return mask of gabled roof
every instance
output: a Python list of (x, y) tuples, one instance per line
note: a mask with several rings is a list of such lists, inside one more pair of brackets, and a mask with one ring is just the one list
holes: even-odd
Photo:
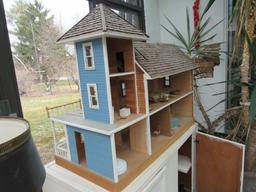
[(135, 58), (137, 62), (143, 69), (148, 75), (151, 79), (161, 78), (167, 76), (173, 75), (187, 71), (195, 69), (197, 67), (194, 63), (191, 58), (190, 58), (176, 46), (175, 45), (167, 44), (154, 44), (143, 42), (134, 42), (135, 54)]
[(88, 38), (89, 37), (100, 36), (105, 34), (107, 36), (112, 36), (135, 39), (140, 40), (145, 40), (147, 37), (147, 35), (130, 23), (121, 17), (104, 4), (100, 4), (89, 13), (57, 40), (57, 41), (68, 42), (72, 42)]

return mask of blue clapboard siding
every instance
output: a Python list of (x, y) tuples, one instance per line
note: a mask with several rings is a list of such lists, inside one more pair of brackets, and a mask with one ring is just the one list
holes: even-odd
[(88, 168), (92, 170), (113, 180), (114, 180), (114, 173), (112, 156), (111, 141), (110, 136), (104, 135), (97, 133), (89, 131), (86, 131), (85, 138), (85, 142), (87, 158), (87, 164)]
[(75, 129), (74, 129), (71, 127), (67, 126), (67, 133), (69, 144), (70, 151), (71, 161), (78, 164), (79, 163), (77, 149), (75, 137)]
[[(83, 107), (86, 120), (87, 119), (98, 121), (105, 123), (110, 123), (110, 119), (107, 92), (106, 80), (105, 73), (105, 69), (103, 49), (102, 38), (98, 39), (91, 40), (93, 47), (94, 60), (95, 66), (95, 70), (85, 70), (84, 57), (83, 49), (82, 45), (87, 42), (79, 42), (75, 44), (76, 48), (78, 64), (79, 73), (80, 77), (80, 82), (82, 98), (83, 102)], [(89, 106), (89, 102), (87, 90), (87, 84), (90, 83), (96, 83), (97, 87), (98, 94), (99, 100), (99, 109), (90, 109)]]
[(83, 134), (84, 138), (85, 148), (85, 153), (87, 165), (87, 168), (94, 172), (98, 174), (106, 177), (110, 179), (114, 180), (114, 173), (112, 155), (111, 141), (110, 136), (108, 136), (93, 132), (82, 129), (69, 126), (67, 126), (67, 131), (69, 143), (70, 153), (71, 157), (71, 161), (75, 163), (79, 163), (78, 159), (77, 148), (75, 138), (75, 132), (79, 132), (79, 133)]

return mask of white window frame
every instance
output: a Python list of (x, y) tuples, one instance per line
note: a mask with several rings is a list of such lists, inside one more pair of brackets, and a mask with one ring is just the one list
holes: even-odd
[[(171, 77), (169, 76), (165, 76), (164, 79), (164, 86), (167, 87), (171, 87)], [(169, 85), (165, 84), (168, 82)]]
[[(99, 101), (98, 96), (97, 85), (92, 83), (90, 83), (88, 84), (87, 85), (88, 98), (89, 102), (89, 108), (94, 109), (99, 109)], [(90, 92), (90, 87), (94, 87), (95, 91), (95, 96), (92, 96)], [(97, 105), (93, 105), (92, 98), (93, 97), (95, 97), (97, 101)]]
[[(93, 47), (92, 42), (86, 42), (88, 43), (84, 43), (82, 44), (83, 48), (83, 54), (84, 60), (85, 70), (95, 70), (95, 64), (94, 60)], [(89, 46), (90, 48), (90, 56), (88, 56), (86, 55), (86, 51), (85, 47), (86, 47)], [(88, 62), (87, 58), (90, 57), (91, 57), (92, 66), (90, 67), (88, 66)]]

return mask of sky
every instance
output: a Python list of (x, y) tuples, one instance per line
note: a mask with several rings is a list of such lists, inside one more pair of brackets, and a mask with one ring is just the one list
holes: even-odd
[[(74, 25), (77, 22), (89, 12), (88, 0), (41, 0), (41, 1), (45, 8), (49, 9), (51, 15), (54, 15), (55, 21), (56, 24), (62, 27), (62, 29), (64, 32)], [(3, 0), (5, 9), (7, 12), (16, 0)], [(10, 37), (12, 42), (16, 40), (12, 38), (14, 37)], [(25, 0), (29, 2), (33, 2), (33, 0)]]

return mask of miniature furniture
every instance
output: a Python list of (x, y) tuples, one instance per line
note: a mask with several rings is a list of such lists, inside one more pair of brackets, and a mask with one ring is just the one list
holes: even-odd
[[(72, 43), (75, 47), (77, 58), (82, 106), (82, 112), (73, 112), (51, 117), (52, 122), (59, 122), (65, 124), (65, 139), (60, 141), (65, 148), (65, 153), (57, 153), (59, 142), (55, 140), (56, 152), (55, 160), (56, 164), (49, 164), (48, 169), (51, 177), (59, 178), (58, 173), (65, 181), (64, 175), (71, 175), (73, 182), (78, 181), (72, 191), (78, 191), (84, 189), (81, 185), (82, 178), (86, 179), (87, 191), (98, 191), (139, 191), (143, 190), (150, 191), (159, 190), (158, 185), (163, 192), (168, 188), (172, 188), (174, 192), (178, 190), (179, 185), (193, 191), (193, 152), (194, 142), (192, 142), (196, 128), (193, 117), (193, 82), (192, 73), (195, 66), (191, 59), (175, 46), (168, 44), (151, 44), (146, 42), (148, 36), (123, 19), (106, 6), (101, 4), (64, 34), (58, 41), (62, 43)], [(171, 182), (166, 182), (165, 178), (170, 178)]]

